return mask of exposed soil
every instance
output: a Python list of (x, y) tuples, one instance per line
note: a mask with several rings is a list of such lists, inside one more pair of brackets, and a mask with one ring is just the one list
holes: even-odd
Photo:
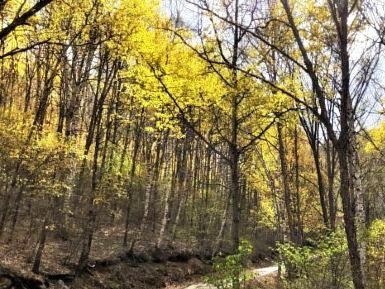
[(118, 289), (130, 288), (141, 289), (148, 289), (163, 288), (174, 283), (181, 283), (193, 278), (194, 276), (204, 274), (209, 271), (209, 266), (195, 258), (193, 258), (186, 262), (172, 262), (168, 261), (163, 263), (148, 262), (134, 265), (127, 263), (122, 263), (110, 266), (96, 268), (92, 270), (78, 278), (75, 278), (74, 282), (68, 287), (78, 289), (95, 288)]
[[(31, 269), (35, 242), (32, 240), (27, 243), (17, 239), (10, 244), (4, 242), (0, 243), (0, 289), (37, 289), (46, 288), (69, 289), (99, 289), (152, 289), (168, 287), (179, 284), (193, 284), (199, 282), (201, 276), (206, 275), (210, 270), (209, 257), (193, 249), (195, 247), (193, 243), (174, 243), (174, 247), (168, 247), (161, 250), (150, 249), (155, 247), (151, 241), (143, 242), (137, 246), (135, 254), (122, 251), (119, 232), (111, 231), (98, 238), (98, 242), (94, 243), (93, 252), (87, 270), (81, 274), (75, 274), (75, 267), (77, 256), (68, 257), (71, 250), (70, 244), (59, 239), (51, 238), (46, 246), (41, 269), (41, 274), (32, 274)], [(151, 240), (150, 236), (146, 239)], [(192, 248), (187, 250), (184, 248)]]
[[(252, 276), (250, 280), (246, 281), (245, 288), (252, 289), (274, 289), (278, 288), (277, 280), (278, 266), (269, 264), (271, 266), (248, 269), (247, 271)], [(201, 280), (197, 279), (198, 280), (188, 282), (181, 284), (174, 284), (167, 287), (167, 289), (217, 289), (213, 286), (208, 284), (203, 283)]]
[(43, 273), (39, 275), (22, 270), (4, 266), (0, 267), (0, 289), (32, 289), (51, 288), (66, 289), (70, 288), (77, 289), (100, 289), (150, 289), (163, 288), (174, 283), (182, 283), (192, 279), (196, 276), (204, 275), (210, 270), (210, 266), (197, 258), (183, 253), (164, 254), (154, 253), (149, 260), (147, 256), (127, 254), (113, 258), (92, 261), (86, 271), (81, 274), (76, 275), (68, 271), (61, 273)]

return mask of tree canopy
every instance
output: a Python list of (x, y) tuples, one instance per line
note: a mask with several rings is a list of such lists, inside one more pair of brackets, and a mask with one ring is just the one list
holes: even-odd
[[(230, 256), (226, 262), (251, 253), (245, 239), (249, 241), (257, 257), (276, 258), (286, 269), (284, 287), (293, 288), (373, 288), (384, 285), (384, 273), (374, 269), (385, 255), (381, 239), (384, 234), (384, 146), (383, 97), (384, 93), (383, 70), (385, 5), (376, 1), (288, 0), (185, 0), (171, 1), (149, 0), (35, 0), (0, 0), (0, 260), (8, 249), (17, 251), (19, 256), (3, 262), (38, 274), (54, 264), (62, 270), (73, 267), (77, 273), (86, 270), (94, 260), (108, 259), (122, 252), (131, 256), (143, 251), (158, 258), (161, 251), (188, 249), (200, 256), (210, 258), (222, 252)], [(317, 271), (328, 272), (323, 285)], [(242, 288), (237, 276), (232, 288)], [(346, 262), (346, 270), (339, 270), (339, 262)], [(225, 262), (217, 268), (227, 268)]]

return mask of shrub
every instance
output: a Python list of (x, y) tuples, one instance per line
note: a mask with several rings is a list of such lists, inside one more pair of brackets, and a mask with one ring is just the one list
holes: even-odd
[(250, 278), (249, 277), (246, 271), (247, 264), (246, 263), (248, 257), (252, 252), (252, 247), (248, 241), (242, 241), (236, 253), (232, 255), (229, 255), (224, 258), (220, 256), (214, 259), (213, 267), (213, 271), (210, 275), (205, 278), (205, 282), (214, 286), (219, 289), (234, 289), (245, 288), (246, 281)]
[(316, 240), (309, 240), (310, 245), (302, 247), (295, 246), (289, 243), (281, 244), (278, 247), (282, 267), (286, 269), (286, 273), (290, 273), (283, 278), (283, 282), (286, 288), (291, 288), (296, 289), (305, 288), (330, 289), (334, 288), (342, 289), (351, 288), (352, 284), (349, 272), (348, 252), (345, 238), (343, 232), (336, 232), (320, 238)]
[(375, 289), (385, 288), (385, 225), (385, 221), (381, 220), (376, 220), (372, 222), (372, 223), (368, 231), (367, 238), (367, 247), (368, 285), (369, 288), (377, 288)]

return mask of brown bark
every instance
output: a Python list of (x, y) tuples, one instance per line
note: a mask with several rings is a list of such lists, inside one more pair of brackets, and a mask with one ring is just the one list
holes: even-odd
[(44, 250), (46, 242), (48, 228), (49, 220), (49, 213), (47, 212), (42, 223), (42, 225), (39, 237), (38, 246), (34, 259), (33, 263), (32, 272), (36, 273), (37, 275), (39, 272), (40, 266)]
[(142, 129), (144, 109), (141, 110), (140, 120), (137, 120), (134, 132), (134, 145), (132, 155), (130, 172), (129, 179), (129, 183), (127, 189), (127, 200), (125, 212), (125, 228), (123, 240), (123, 246), (127, 248), (128, 240), (128, 233), (130, 217), (131, 208), (133, 199), (133, 187), (137, 164), (137, 159), (142, 136)]
[(285, 205), (286, 213), (288, 224), (290, 240), (292, 242), (295, 244), (299, 244), (300, 240), (294, 219), (292, 195), (290, 187), (289, 176), (286, 157), (286, 151), (283, 136), (282, 128), (282, 124), (278, 122), (277, 126), (278, 146), (280, 163), (281, 171), (282, 184), (283, 188), (283, 194)]

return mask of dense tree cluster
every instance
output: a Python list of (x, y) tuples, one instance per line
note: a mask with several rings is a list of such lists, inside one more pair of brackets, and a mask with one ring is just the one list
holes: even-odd
[(384, 125), (368, 125), (380, 109), (383, 91), (381, 73), (384, 39), (384, 7), (371, 1), (228, 0), (224, 1), (188, 0), (168, 5), (155, 0), (0, 1), (0, 241), (22, 249), (34, 272), (40, 271), (48, 254), (57, 254), (57, 261), (84, 269), (90, 260), (125, 250), (131, 252), (145, 248), (161, 249), (186, 245), (206, 255), (236, 251), (242, 238), (250, 239), (258, 252), (278, 241), (301, 247), (309, 237), (320, 232), (327, 234), (344, 228), (354, 289), (364, 289), (372, 259), (373, 239), (367, 238), (367, 230), (374, 222), (380, 231), (385, 212), (383, 171), (384, 167)]

